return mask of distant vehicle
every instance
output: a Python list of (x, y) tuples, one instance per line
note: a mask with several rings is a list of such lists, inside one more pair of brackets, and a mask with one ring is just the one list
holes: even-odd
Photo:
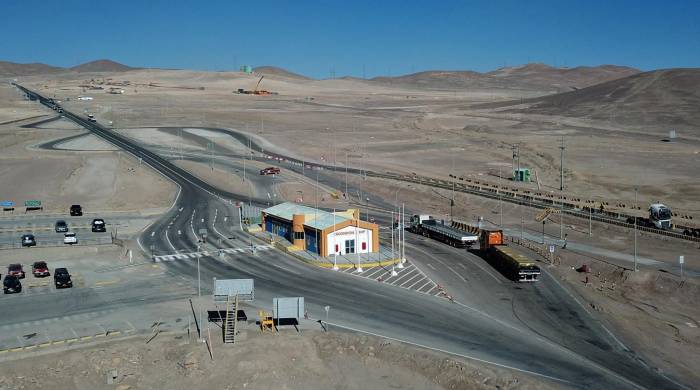
[(63, 233), (69, 231), (67, 223), (63, 220), (57, 220), (55, 224), (55, 232), (59, 233)]
[(444, 224), (444, 220), (439, 222), (431, 216), (427, 215), (413, 215), (410, 220), (410, 224), (408, 228), (410, 232), (422, 235), (458, 248), (468, 248), (478, 241), (478, 236), (474, 234)]
[(62, 108), (59, 108), (58, 111), (59, 113), (63, 113), (64, 112)]
[(272, 175), (279, 174), (280, 172), (280, 168), (274, 167), (268, 167), (261, 170), (260, 171), (260, 175)]
[(92, 224), (92, 229), (91, 227), (92, 232), (106, 232), (106, 225), (104, 220), (99, 218), (97, 219), (93, 219)]
[(7, 275), (3, 282), (3, 289), (5, 294), (20, 293), (22, 289), (21, 281), (15, 276)]
[(68, 244), (70, 245), (77, 244), (78, 242), (78, 240), (76, 236), (76, 233), (72, 232), (66, 232), (64, 236), (64, 244)]
[(627, 218), (627, 223), (634, 224), (636, 218), (636, 223), (638, 226), (649, 227), (653, 227), (666, 230), (673, 228), (672, 221), (672, 213), (670, 208), (661, 203), (655, 203), (650, 205), (649, 210), (649, 218), (639, 217), (631, 217)]
[(36, 246), (36, 241), (34, 235), (30, 234), (26, 234), (22, 236), (21, 241), (23, 247), (27, 247)]
[(515, 251), (506, 245), (502, 230), (481, 230), (479, 252), (481, 256), (504, 275), (512, 280), (519, 282), (536, 282), (541, 272), (535, 261)]
[(93, 97), (87, 96), (78, 96), (78, 100), (84, 101), (88, 101), (93, 100)]
[(54, 282), (56, 288), (72, 288), (72, 283), (71, 276), (66, 268), (56, 268), (54, 272)]
[(32, 268), (32, 274), (36, 277), (46, 277), (50, 276), (50, 272), (46, 262), (44, 261), (38, 261), (33, 263)]
[(21, 279), (25, 278), (25, 273), (21, 264), (20, 264), (14, 263), (16, 264), (10, 264), (8, 267), (8, 275), (15, 276)]
[(71, 216), (81, 216), (83, 215), (82, 208), (80, 205), (71, 205), (69, 211)]

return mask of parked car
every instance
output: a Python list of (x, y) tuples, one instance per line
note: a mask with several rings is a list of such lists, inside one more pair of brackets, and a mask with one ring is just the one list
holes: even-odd
[(3, 289), (5, 294), (20, 293), (22, 289), (21, 281), (15, 276), (7, 275), (4, 280), (3, 285)]
[(36, 241), (34, 235), (30, 234), (26, 234), (22, 236), (21, 241), (23, 247), (27, 247), (36, 246)]
[(78, 242), (76, 235), (74, 232), (66, 232), (64, 236), (64, 244), (68, 244), (72, 245), (73, 244), (77, 244)]
[(67, 223), (63, 220), (57, 220), (55, 224), (55, 232), (59, 233), (63, 233), (69, 231)]
[(14, 263), (16, 264), (10, 264), (8, 267), (8, 275), (15, 276), (21, 279), (25, 278), (25, 273), (21, 264), (20, 264)]
[(69, 211), (71, 216), (81, 216), (83, 215), (82, 208), (80, 205), (71, 205)]
[(33, 263), (32, 268), (32, 274), (36, 277), (46, 277), (50, 276), (50, 272), (48, 267), (45, 261), (38, 261)]
[(91, 227), (92, 232), (106, 232), (106, 225), (104, 220), (99, 218), (97, 219), (93, 219), (92, 224), (92, 229)]
[(72, 288), (72, 283), (71, 276), (66, 268), (56, 268), (54, 272), (54, 282), (56, 288)]

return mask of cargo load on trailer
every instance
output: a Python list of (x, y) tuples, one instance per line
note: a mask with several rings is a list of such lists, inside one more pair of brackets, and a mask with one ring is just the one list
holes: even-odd
[(515, 251), (505, 244), (503, 233), (501, 230), (482, 230), (479, 240), (480, 246), (480, 253), (484, 259), (505, 276), (515, 281), (522, 282), (532, 282), (537, 281), (541, 272), (535, 261)]
[(439, 221), (428, 215), (412, 215), (408, 230), (413, 233), (419, 234), (445, 243), (458, 248), (468, 248), (478, 241), (478, 236), (472, 233), (461, 230), (444, 224), (444, 221)]

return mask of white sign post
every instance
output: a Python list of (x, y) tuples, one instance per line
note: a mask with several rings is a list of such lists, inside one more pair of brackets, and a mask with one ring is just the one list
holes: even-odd
[(684, 257), (682, 254), (680, 257), (679, 255), (679, 260), (681, 276), (681, 280), (683, 277), (683, 271)]

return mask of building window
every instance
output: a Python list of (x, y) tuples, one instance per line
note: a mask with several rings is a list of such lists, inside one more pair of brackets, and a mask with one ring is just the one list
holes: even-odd
[(294, 239), (297, 240), (303, 240), (304, 238), (304, 233), (303, 231), (301, 232), (294, 232)]
[(346, 240), (345, 243), (345, 252), (346, 254), (355, 253), (355, 241), (354, 239), (352, 240)]

